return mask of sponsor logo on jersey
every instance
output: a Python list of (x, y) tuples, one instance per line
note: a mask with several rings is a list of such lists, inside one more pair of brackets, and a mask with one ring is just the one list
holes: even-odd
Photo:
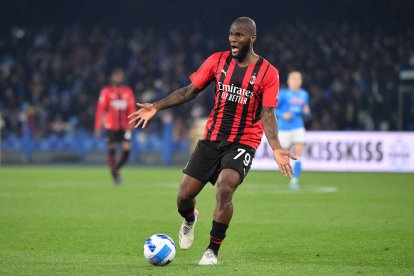
[(304, 100), (299, 98), (291, 98), (291, 100), (289, 102), (292, 104), (304, 104)]
[(246, 104), (248, 99), (255, 94), (251, 91), (247, 89), (241, 88), (232, 84), (223, 84), (222, 82), (218, 82), (218, 87), (220, 92), (222, 92), (221, 97), (229, 101), (236, 102), (242, 104)]
[(127, 109), (127, 101), (123, 100), (112, 100), (110, 103), (112, 107), (116, 110), (123, 110)]

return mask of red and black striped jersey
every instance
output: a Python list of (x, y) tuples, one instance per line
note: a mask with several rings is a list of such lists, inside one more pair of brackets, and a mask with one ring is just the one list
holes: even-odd
[(207, 122), (203, 139), (214, 141), (226, 141), (244, 144), (248, 145), (256, 149), (260, 143), (263, 133), (263, 126), (261, 120), (261, 113), (262, 107), (277, 107), (279, 84), (279, 77), (278, 70), (265, 59), (260, 56), (257, 62), (246, 67), (239, 67), (229, 51), (215, 53), (208, 58), (197, 71), (190, 76), (190, 80), (195, 87), (201, 90), (207, 86), (214, 78), (216, 83), (215, 94), (215, 103)]
[(126, 130), (129, 128), (128, 123), (127, 116), (135, 111), (135, 103), (133, 91), (129, 87), (125, 86), (107, 86), (101, 91), (96, 113), (95, 122), (95, 129), (100, 129), (102, 124), (102, 116), (105, 111), (106, 115), (104, 125), (105, 129), (114, 130)]

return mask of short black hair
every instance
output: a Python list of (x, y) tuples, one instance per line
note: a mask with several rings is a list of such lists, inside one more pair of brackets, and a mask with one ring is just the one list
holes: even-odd
[(256, 35), (256, 24), (254, 20), (248, 17), (240, 17), (236, 19), (235, 19), (232, 24), (237, 23), (245, 24), (247, 27), (247, 29), (251, 34)]
[(118, 73), (125, 74), (124, 70), (120, 67), (118, 67), (114, 68), (111, 72), (111, 75), (118, 74)]

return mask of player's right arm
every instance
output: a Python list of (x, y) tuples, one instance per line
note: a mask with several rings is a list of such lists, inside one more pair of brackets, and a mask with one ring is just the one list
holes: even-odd
[(306, 92), (305, 102), (302, 112), (303, 110), (303, 116), (304, 114), (305, 118), (309, 118), (311, 116), (311, 112), (309, 102), (309, 94), (310, 93)]
[(267, 140), (273, 151), (273, 155), (275, 160), (279, 167), (279, 168), (283, 175), (287, 176), (292, 177), (293, 173), (293, 169), (290, 163), (290, 159), (296, 159), (296, 157), (287, 150), (282, 148), (278, 135), (278, 123), (275, 114), (274, 110), (278, 105), (279, 78), (279, 74), (276, 68), (272, 67), (270, 72), (267, 76), (267, 78), (263, 80), (264, 86), (263, 96), (262, 103), (262, 108), (261, 119)]
[(135, 128), (139, 127), (141, 124), (143, 129), (149, 120), (159, 111), (161, 110), (179, 105), (189, 101), (197, 96), (201, 90), (203, 90), (214, 77), (215, 73), (215, 69), (217, 69), (217, 64), (219, 60), (220, 53), (215, 53), (208, 58), (197, 71), (190, 76), (191, 84), (185, 87), (179, 88), (166, 97), (154, 103), (143, 103), (145, 104), (136, 103), (141, 108), (137, 111), (132, 113), (128, 116), (129, 120), (129, 124), (135, 123)]
[(95, 128), (94, 126), (95, 133), (95, 137), (100, 137), (101, 133), (102, 117), (102, 116), (105, 111), (108, 104), (108, 100), (107, 91), (106, 89), (103, 89), (100, 94), (99, 100), (97, 106), (96, 114), (95, 119)]
[(188, 85), (188, 86), (180, 88), (176, 90), (166, 97), (154, 103), (137, 103), (137, 106), (141, 108), (137, 111), (132, 113), (128, 116), (129, 120), (129, 124), (135, 123), (135, 128), (139, 127), (142, 123), (142, 128), (144, 128), (149, 120), (159, 111), (164, 109), (182, 104), (189, 101), (197, 96), (200, 90), (192, 84)]

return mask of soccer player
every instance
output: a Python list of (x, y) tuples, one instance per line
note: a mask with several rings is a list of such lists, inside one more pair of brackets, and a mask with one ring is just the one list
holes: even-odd
[(290, 180), (290, 189), (297, 190), (300, 188), (299, 183), (299, 179), (301, 172), (301, 159), (304, 148), (305, 138), (305, 130), (303, 118), (310, 116), (309, 95), (307, 91), (301, 88), (302, 84), (302, 74), (298, 71), (293, 71), (289, 73), (287, 81), (288, 88), (280, 90), (278, 106), (275, 110), (276, 115), (279, 122), (279, 136), (282, 147), (288, 149), (293, 148), (293, 152), (297, 159), (294, 163), (294, 172), (293, 176)]
[(253, 49), (253, 45), (256, 39), (256, 24), (251, 18), (242, 17), (235, 20), (231, 25), (229, 33), (230, 51), (218, 52), (212, 54), (190, 78), (191, 82), (188, 86), (177, 89), (168, 96), (154, 103), (136, 104), (141, 108), (130, 115), (130, 123), (136, 122), (135, 127), (141, 126), (145, 127), (147, 123), (158, 111), (184, 103), (196, 97), (211, 81), (215, 81), (215, 103), (207, 122), (203, 139), (199, 141), (186, 167), (177, 198), (178, 212), (184, 219), (179, 232), (179, 244), (182, 249), (189, 249), (194, 239), (194, 230), (199, 214), (195, 207), (197, 195), (209, 181), (216, 186), (216, 205), (213, 218), (209, 244), (200, 261), (200, 265), (217, 265), (217, 258), (220, 246), (226, 236), (226, 232), (233, 214), (232, 196), (249, 171), (256, 149), (260, 143), (262, 135), (264, 131), (273, 150), (274, 158), (284, 176), (291, 176), (293, 172), (290, 162), (290, 158), (296, 158), (290, 152), (282, 148), (278, 139), (277, 122), (273, 110), (276, 106), (279, 84), (278, 70), (265, 59), (255, 53)]
[[(104, 112), (106, 115), (104, 125), (106, 132), (108, 148), (108, 164), (110, 168), (114, 184), (117, 185), (121, 184), (121, 179), (120, 170), (124, 164), (128, 161), (130, 152), (131, 127), (128, 125), (127, 115), (135, 111), (135, 101), (132, 89), (124, 85), (124, 71), (120, 68), (116, 68), (112, 71), (111, 78), (111, 85), (104, 87), (101, 91), (96, 113), (95, 122), (95, 136), (100, 138), (101, 134), (102, 118)], [(122, 155), (117, 163), (115, 156), (117, 143), (121, 143), (122, 151)]]

